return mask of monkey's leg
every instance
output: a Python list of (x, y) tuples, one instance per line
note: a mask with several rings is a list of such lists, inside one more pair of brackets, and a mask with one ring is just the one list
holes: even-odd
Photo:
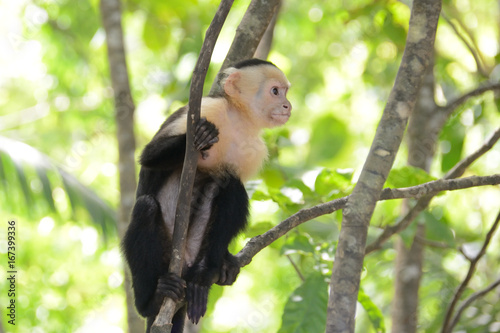
[(219, 187), (219, 193), (214, 199), (212, 205), (212, 222), (203, 243), (204, 253), (202, 258), (192, 267), (187, 271), (186, 278), (188, 285), (186, 293), (186, 298), (188, 302), (188, 318), (196, 324), (206, 311), (209, 288), (214, 282), (223, 285), (233, 284), (240, 270), (235, 259), (228, 251), (228, 246), (232, 239), (245, 227), (248, 213), (248, 196), (244, 187), (240, 180), (234, 176), (229, 176), (224, 185)]
[(186, 282), (176, 275), (168, 273), (169, 255), (171, 246), (162, 217), (159, 203), (151, 194), (138, 197), (133, 210), (131, 222), (124, 238), (123, 246), (126, 258), (130, 267), (137, 310), (144, 317), (156, 316), (166, 295), (176, 301), (183, 299)]
[(188, 318), (195, 324), (197, 324), (201, 318), (206, 312), (207, 307), (208, 297), (210, 286), (208, 285), (203, 285), (196, 283), (188, 283), (186, 295), (187, 303), (188, 301), (187, 312)]

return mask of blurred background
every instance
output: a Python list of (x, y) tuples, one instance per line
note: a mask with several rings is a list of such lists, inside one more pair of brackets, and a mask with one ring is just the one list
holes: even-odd
[[(7, 266), (6, 241), (7, 221), (16, 220), (17, 326), (8, 325), (3, 306), (2, 323), (4, 332), (127, 332), (124, 273), (116, 224), (119, 197), (116, 130), (105, 38), (97, 0), (21, 0), (0, 2), (0, 247), (2, 268)], [(250, 228), (231, 247), (236, 253), (249, 238), (262, 233), (297, 210), (349, 194), (362, 167), (398, 69), (404, 47), (410, 12), (408, 2), (391, 0), (315, 1), (287, 0), (282, 3), (269, 59), (284, 71), (293, 86), (288, 94), (293, 105), (293, 116), (285, 127), (264, 132), (271, 157), (259, 177), (247, 185), (253, 200)], [(200, 332), (324, 332), (327, 279), (331, 271), (341, 217), (341, 211), (304, 224), (257, 255), (249, 266), (243, 269), (234, 287), (212, 288), (208, 315), (202, 321)], [(136, 104), (135, 125), (137, 156), (167, 116), (188, 101), (189, 83), (205, 32), (219, 3), (211, 0), (160, 1), (156, 0), (127, 0), (122, 3), (126, 50), (133, 97)], [(500, 194), (498, 186), (449, 193), (439, 196), (421, 218), (430, 224), (426, 237), (447, 246), (426, 248), (419, 321), (421, 332), (436, 332), (441, 324), (444, 311), (456, 287), (467, 271), (468, 263), (456, 249), (460, 246), (476, 252), (499, 210)], [(498, 65), (500, 14), (498, 0), (445, 0), (437, 37), (434, 71), (436, 84), (435, 100), (440, 106), (487, 80), (499, 82), (500, 70)], [(456, 110), (442, 131), (430, 174), (438, 179), (456, 163), (479, 147), (500, 124), (499, 104), (491, 91), (471, 100)], [(395, 250), (391, 242), (366, 258), (362, 284), (365, 301), (358, 307), (357, 332), (380, 332), (390, 327), (390, 304), (392, 299)], [(474, 303), (459, 325), (460, 332), (500, 332), (500, 293), (494, 292)], [(206, 83), (207, 92), (228, 50), (237, 26), (250, 1), (236, 1), (218, 40)], [(500, 240), (497, 234), (471, 283), (470, 293), (497, 278), (500, 267)], [(401, 214), (401, 202), (380, 202), (374, 214), (369, 237), (374, 238), (383, 226), (394, 223)], [(498, 145), (470, 168), (469, 174), (490, 175), (500, 170), (500, 149)], [(9, 304), (7, 274), (0, 269), (0, 305)], [(404, 179), (397, 178), (393, 186), (406, 186), (422, 175), (406, 170)], [(293, 302), (305, 296), (312, 313), (304, 314)], [(394, 168), (406, 166), (406, 145), (402, 145)], [(409, 228), (401, 237), (411, 238), (416, 229)]]

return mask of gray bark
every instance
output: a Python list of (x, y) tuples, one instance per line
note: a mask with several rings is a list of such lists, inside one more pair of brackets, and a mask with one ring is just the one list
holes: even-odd
[(366, 239), (369, 222), (384, 183), (391, 168), (400, 145), (407, 123), (417, 99), (418, 92), (423, 80), (424, 75), (432, 56), (435, 36), (442, 1), (436, 0), (414, 0), (412, 8), (409, 29), (405, 50), (395, 83), (376, 133), (373, 143), (357, 184), (343, 212), (343, 218), (330, 285), (331, 291), (328, 304), (327, 332), (354, 332), (355, 322), (354, 320), (360, 279), (365, 251)]
[[(125, 50), (121, 20), (121, 5), (120, 0), (101, 0), (100, 5), (102, 20), (105, 29), (112, 87), (114, 94), (115, 116), (117, 127), (118, 151), (119, 159), (118, 163), (119, 175), (120, 199), (118, 218), (118, 231), (121, 239), (124, 235), (135, 200), (136, 180), (135, 160), (134, 156), (136, 144), (133, 127), (135, 106), (131, 94), (125, 54)], [(126, 293), (128, 322), (129, 332), (138, 332), (144, 330), (144, 321), (136, 314), (131, 286), (130, 275), (125, 273), (125, 289)]]

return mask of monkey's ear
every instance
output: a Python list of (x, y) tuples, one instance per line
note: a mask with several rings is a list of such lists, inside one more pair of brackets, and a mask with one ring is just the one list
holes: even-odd
[(241, 73), (238, 71), (234, 71), (236, 72), (231, 73), (226, 79), (224, 83), (224, 90), (228, 96), (234, 96), (240, 93), (241, 92), (238, 86), (241, 77)]

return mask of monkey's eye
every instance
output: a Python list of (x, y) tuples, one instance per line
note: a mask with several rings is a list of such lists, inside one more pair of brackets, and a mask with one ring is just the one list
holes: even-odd
[(273, 87), (271, 91), (273, 95), (274, 94), (276, 96), (280, 95), (279, 94), (279, 91), (277, 87)]

